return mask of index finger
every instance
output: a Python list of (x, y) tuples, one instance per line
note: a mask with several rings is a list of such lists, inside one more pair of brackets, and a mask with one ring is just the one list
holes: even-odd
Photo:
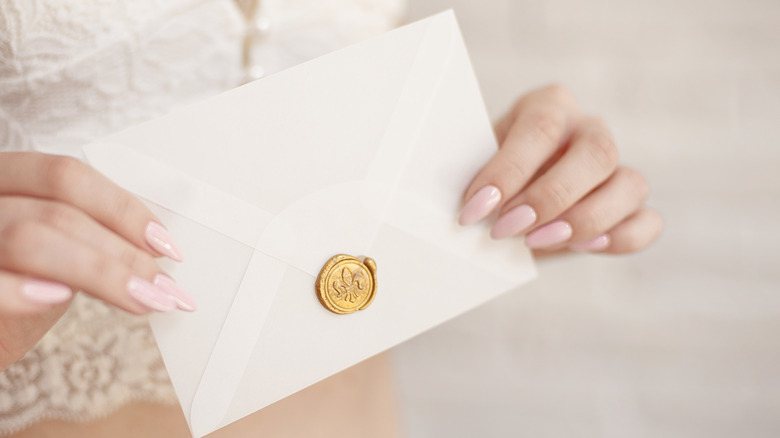
[(517, 194), (557, 152), (565, 143), (569, 135), (578, 111), (570, 94), (560, 86), (549, 86), (528, 94), (518, 102), (513, 110), (495, 129), (501, 148), (483, 167), (474, 178), (465, 192), (464, 198), (466, 202), (458, 220), (461, 225), (469, 225), (483, 219)]
[(148, 208), (139, 200), (88, 165), (70, 157), (37, 153), (9, 152), (0, 154), (0, 195), (21, 195), (56, 200), (69, 204), (80, 209), (102, 224), (138, 247), (154, 255), (163, 255), (178, 261), (182, 260), (181, 252), (172, 237)]

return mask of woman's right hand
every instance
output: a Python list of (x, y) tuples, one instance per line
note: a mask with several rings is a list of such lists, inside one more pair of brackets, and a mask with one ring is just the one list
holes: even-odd
[(128, 312), (141, 315), (151, 311), (168, 312), (177, 308), (189, 311), (196, 309), (193, 300), (156, 266), (155, 257), (164, 256), (180, 261), (181, 253), (169, 234), (143, 203), (87, 165), (73, 158), (37, 153), (0, 153), (0, 370), (4, 369), (33, 347), (64, 312), (75, 291), (82, 291)]

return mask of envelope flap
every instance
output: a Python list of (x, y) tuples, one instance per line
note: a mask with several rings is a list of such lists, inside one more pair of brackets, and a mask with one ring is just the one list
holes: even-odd
[[(375, 153), (363, 179), (335, 184), (313, 192), (292, 203), (275, 217), (265, 229), (257, 246), (310, 275), (317, 275), (323, 264), (336, 251), (355, 254), (365, 254), (387, 212), (391, 199), (399, 184), (435, 97), (439, 90), (440, 79), (450, 65), (457, 30), (452, 13), (439, 15), (420, 23), (425, 25), (417, 52), (389, 121), (375, 148)], [(348, 156), (334, 168), (333, 172), (353, 172)], [(453, 209), (445, 212), (452, 215)]]
[[(452, 14), (438, 16), (419, 24), (425, 26), (417, 52), (384, 134), (379, 141), (374, 158), (364, 180), (335, 184), (313, 192), (293, 202), (275, 217), (265, 228), (256, 246), (258, 250), (312, 276), (316, 276), (324, 263), (335, 251), (356, 254), (366, 254), (378, 232), (391, 201), (438, 89), (437, 84), (449, 64), (453, 51), (453, 43), (457, 31)], [(243, 286), (235, 299), (227, 322), (220, 336), (201, 382), (191, 413), (193, 431), (197, 433), (214, 430), (221, 425), (229, 404), (218, 410), (213, 409), (215, 395), (221, 391), (222, 396), (238, 386), (252, 348), (238, 353), (234, 348), (236, 343), (250, 347), (255, 345), (261, 332), (260, 325), (244, 330), (239, 323), (228, 330), (229, 321), (257, 320), (257, 291)], [(348, 161), (333, 171), (351, 171)], [(271, 282), (282, 281), (279, 277), (271, 276)]]
[[(346, 245), (341, 251), (366, 248), (405, 166), (436, 89), (437, 78), (445, 71), (457, 30), (450, 11), (379, 37), (388, 41), (384, 44), (359, 44), (344, 50), (359, 51), (347, 57), (343, 51), (329, 56), (343, 56), (348, 72), (332, 71), (334, 63), (318, 59), (278, 75), (252, 83), (211, 100), (111, 136), (84, 148), (88, 162), (135, 194), (196, 221), (223, 234), (269, 253), (314, 276), (323, 258), (327, 259), (333, 250), (333, 235)], [(347, 93), (364, 85), (381, 83), (388, 91), (377, 94), (388, 103), (386, 113), (353, 120), (355, 129), (347, 130), (318, 125), (323, 118), (309, 111), (309, 116), (294, 113), (301, 104), (327, 111), (327, 100), (337, 98), (329, 89)], [(276, 89), (285, 89), (287, 83), (308, 83), (323, 96), (308, 97), (291, 105), (289, 95), (275, 96)], [(283, 132), (289, 139), (282, 138), (275, 125), (280, 118), (299, 119), (307, 133)], [(357, 221), (367, 230), (357, 230), (338, 217), (355, 212), (356, 206), (363, 210), (365, 220)], [(295, 150), (300, 141), (313, 165), (295, 166), (301, 157)], [(334, 109), (349, 121), (355, 105), (333, 104)], [(264, 99), (279, 103), (276, 113), (268, 112)], [(368, 101), (358, 104), (373, 108), (382, 107), (378, 102)], [(187, 150), (164, 147), (168, 144), (187, 144)], [(309, 78), (308, 71), (319, 71), (322, 77)], [(324, 147), (306, 147), (318, 139)], [(387, 58), (402, 62), (398, 65), (387, 65)], [(350, 78), (337, 80), (329, 76), (338, 74)], [(318, 64), (327, 65), (329, 71), (321, 72)], [(319, 221), (309, 221), (313, 214), (323, 218)], [(391, 75), (384, 81), (378, 80), (382, 73)], [(253, 140), (262, 147), (250, 147)], [(256, 113), (261, 123), (252, 120)], [(304, 166), (307, 172), (297, 174)]]
[[(168, 209), (253, 248), (267, 225), (274, 219), (272, 214), (259, 208), (182, 171), (144, 154), (133, 148), (109, 140), (91, 143), (83, 148), (87, 160), (94, 167), (127, 190), (144, 199)], [(139, 178), (139, 171), (143, 173), (143, 177)]]
[[(117, 134), (84, 149), (90, 163), (132, 192), (203, 227), (197, 229), (240, 245), (246, 269), (238, 287), (230, 287), (230, 303), (205, 365), (184, 384), (191, 385), (200, 376), (195, 388), (176, 392), (192, 398), (181, 402), (194, 435), (202, 436), (247, 413), (260, 408), (316, 380), (368, 356), (485, 300), (486, 294), (464, 292), (437, 311), (415, 313), (416, 322), (397, 335), (385, 337), (380, 349), (368, 335), (360, 350), (328, 359), (324, 351), (317, 369), (290, 385), (265, 380), (251, 391), (270, 391), (261, 398), (242, 393), (242, 380), (258, 370), (246, 368), (265, 353), (256, 349), (270, 336), (265, 328), (268, 320), (278, 321), (277, 309), (284, 309), (286, 318), (296, 302), (303, 307), (290, 317), (346, 327), (360, 320), (377, 332), (392, 326), (397, 317), (367, 321), (378, 312), (333, 321), (316, 302), (312, 280), (327, 259), (336, 253), (373, 256), (370, 251), (383, 251), (394, 259), (393, 240), (403, 241), (408, 251), (424, 247), (441, 260), (434, 275), (443, 275), (447, 266), (473, 266), (486, 282), (469, 273), (464, 283), (448, 278), (447, 286), (489, 287), (491, 295), (531, 276), (533, 269), (507, 274), (512, 262), (525, 263), (529, 254), (519, 246), (504, 245), (510, 260), (501, 260), (502, 254), (475, 260), (473, 254), (492, 244), (479, 229), (468, 229), (452, 241), (460, 191), (496, 146), (463, 45), (452, 12), (447, 12), (234, 90), (209, 101)], [(151, 322), (164, 331), (184, 333), (190, 321), (177, 318)], [(395, 280), (397, 297), (383, 296), (399, 306), (405, 282)], [(177, 355), (174, 342), (160, 347), (164, 356)], [(403, 260), (393, 260), (384, 266), (402, 270)], [(200, 264), (219, 254), (198, 254)], [(201, 275), (189, 265), (190, 281)], [(285, 351), (283, 338), (272, 343)], [(288, 285), (287, 295), (276, 291)], [(448, 152), (447, 141), (457, 146)], [(388, 279), (399, 272), (382, 274)], [(450, 137), (436, 130), (449, 130)], [(290, 287), (285, 279), (297, 281)], [(229, 277), (237, 282), (239, 273)]]

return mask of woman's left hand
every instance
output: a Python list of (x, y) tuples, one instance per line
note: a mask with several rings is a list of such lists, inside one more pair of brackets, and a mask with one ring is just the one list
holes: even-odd
[(660, 214), (643, 205), (648, 193), (648, 182), (638, 171), (618, 164), (618, 152), (611, 135), (603, 122), (597, 118), (580, 113), (571, 94), (561, 86), (552, 85), (532, 92), (523, 97), (496, 127), (500, 149), (475, 177), (465, 193), (466, 204), (459, 218), (460, 225), (469, 225), (479, 221), (498, 209), (499, 217), (491, 231), (492, 237), (497, 239), (525, 235), (526, 244), (535, 250), (554, 251), (565, 249), (616, 254), (635, 252), (646, 247), (660, 235), (663, 225)]

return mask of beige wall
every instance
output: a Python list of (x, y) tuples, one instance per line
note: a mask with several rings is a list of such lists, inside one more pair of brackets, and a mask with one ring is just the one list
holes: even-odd
[(459, 18), (492, 116), (496, 117), (523, 91), (554, 80), (568, 86), (586, 109), (605, 117), (615, 132), (625, 162), (644, 171), (653, 186), (649, 203), (663, 212), (668, 226), (662, 240), (641, 255), (617, 258), (586, 256), (542, 263), (541, 279), (395, 349), (403, 408), (409, 437), (780, 437), (780, 0), (695, 0), (622, 1), (618, 0), (411, 0), (412, 19), (453, 6)]

